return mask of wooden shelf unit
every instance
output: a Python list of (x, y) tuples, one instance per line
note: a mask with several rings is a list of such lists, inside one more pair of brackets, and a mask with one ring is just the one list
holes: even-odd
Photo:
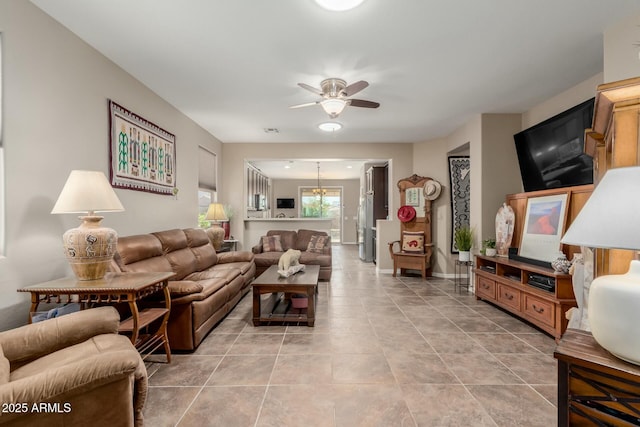
[[(558, 341), (566, 329), (568, 322), (564, 313), (576, 304), (570, 275), (557, 273), (551, 269), (501, 257), (491, 257), (476, 255), (476, 259), (474, 271), (475, 275), (475, 287), (476, 299), (481, 299), (499, 306), (523, 319), (528, 321), (554, 337)], [(530, 274), (536, 274), (555, 280), (555, 292), (547, 291), (528, 284)]]

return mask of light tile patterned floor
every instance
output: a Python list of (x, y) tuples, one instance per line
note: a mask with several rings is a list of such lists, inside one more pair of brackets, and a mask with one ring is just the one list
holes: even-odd
[(303, 326), (252, 326), (250, 294), (218, 325), (193, 354), (175, 354), (171, 364), (155, 363), (148, 365), (150, 390), (145, 408), (145, 424), (151, 426), (338, 426), (342, 427), (365, 426), (556, 426), (556, 362), (553, 356), (554, 340), (525, 323), (463, 291), (458, 294), (449, 280), (393, 277), (389, 274), (376, 274), (375, 265), (358, 260), (356, 246), (334, 246), (334, 267), (331, 282), (320, 282), (317, 317), (314, 329)]

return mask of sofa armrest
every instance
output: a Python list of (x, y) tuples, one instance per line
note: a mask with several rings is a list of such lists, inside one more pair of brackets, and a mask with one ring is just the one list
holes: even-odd
[(168, 284), (169, 291), (172, 298), (176, 298), (196, 293), (202, 292), (203, 288), (202, 284), (194, 281), (183, 280), (185, 281), (169, 281)]
[[(82, 395), (88, 391), (133, 375), (135, 379), (134, 386), (138, 395), (133, 403), (136, 413), (142, 410), (147, 391), (146, 370), (136, 350), (132, 349), (100, 354), (89, 357), (76, 363), (47, 370), (34, 375), (0, 385), (0, 402), (6, 403), (27, 404), (29, 409), (35, 403), (54, 401), (63, 403), (68, 395)], [(25, 414), (6, 414), (0, 414), (0, 425)]]
[(120, 315), (114, 307), (106, 306), (73, 313), (56, 318), (24, 326), (0, 333), (0, 344), (7, 359), (12, 363), (24, 363), (39, 357), (87, 340), (93, 336), (110, 333), (117, 333), (120, 321)]
[(252, 247), (252, 253), (257, 254), (258, 254), (263, 252), (263, 248), (262, 244), (259, 244)]
[(254, 257), (254, 253), (247, 251), (232, 251), (228, 252), (222, 252), (217, 254), (218, 260), (218, 264), (228, 263), (233, 262), (249, 262), (253, 261)]

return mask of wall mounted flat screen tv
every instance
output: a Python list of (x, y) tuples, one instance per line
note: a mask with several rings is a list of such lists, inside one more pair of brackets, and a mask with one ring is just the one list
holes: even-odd
[(291, 198), (277, 198), (276, 201), (277, 209), (294, 209), (295, 207), (295, 199)]
[(516, 148), (524, 190), (525, 192), (589, 184), (593, 183), (593, 158), (584, 152), (584, 133), (586, 128), (591, 128), (594, 109), (594, 98), (593, 98), (521, 132), (514, 135)]

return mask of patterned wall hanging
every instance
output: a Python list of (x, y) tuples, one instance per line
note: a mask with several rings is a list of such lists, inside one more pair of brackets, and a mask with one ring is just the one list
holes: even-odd
[(469, 156), (453, 156), (448, 158), (449, 164), (449, 170), (452, 211), (451, 253), (458, 253), (458, 249), (455, 243), (454, 235), (456, 230), (462, 227), (470, 225), (470, 160)]
[(175, 136), (152, 123), (117, 104), (109, 99), (110, 123), (110, 138), (111, 184), (116, 187), (162, 194), (173, 195), (176, 183)]

